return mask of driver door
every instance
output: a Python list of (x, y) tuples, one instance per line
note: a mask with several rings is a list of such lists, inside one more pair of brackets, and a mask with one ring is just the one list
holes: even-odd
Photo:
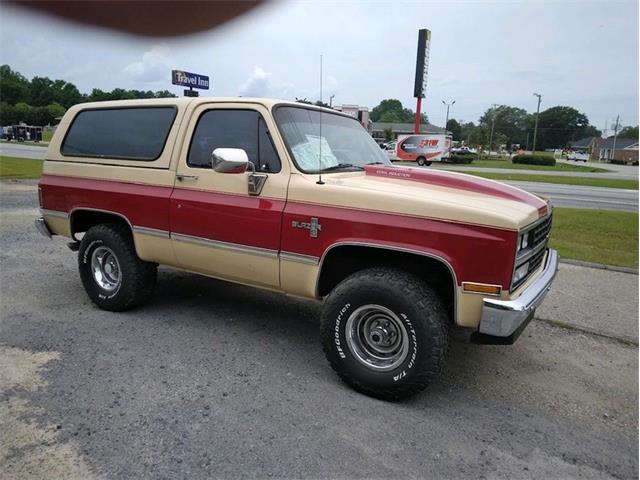
[[(289, 172), (288, 163), (281, 161), (283, 146), (274, 142), (270, 133), (276, 130), (268, 110), (260, 104), (235, 103), (212, 103), (199, 105), (191, 116), (178, 164), (175, 185), (170, 202), (171, 238), (179, 267), (192, 271), (236, 282), (279, 289), (279, 255), (282, 214), (285, 204)], [(239, 148), (244, 149), (257, 174), (267, 176), (262, 189), (257, 195), (249, 193), (249, 173), (221, 173), (211, 169), (211, 152), (217, 148)]]

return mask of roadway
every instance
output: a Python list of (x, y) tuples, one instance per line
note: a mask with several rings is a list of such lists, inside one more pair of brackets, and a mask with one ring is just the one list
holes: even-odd
[[(513, 181), (503, 181), (503, 182), (546, 197), (550, 198), (555, 206), (577, 208), (604, 209), (630, 211), (638, 211), (638, 191), (632, 190), (544, 183)], [(509, 173), (548, 175), (587, 176), (597, 178), (619, 178), (629, 179), (638, 177), (638, 167), (606, 164), (605, 168), (611, 169), (612, 173), (549, 172), (544, 171), (514, 170), (479, 168), (473, 168), (479, 171), (497, 171)], [(47, 148), (35, 146), (5, 143), (0, 143), (0, 155), (38, 159), (43, 159)], [(470, 167), (461, 167), (446, 165), (447, 170), (463, 171)]]
[(592, 187), (558, 184), (512, 181), (502, 181), (502, 182), (551, 199), (554, 206), (561, 207), (597, 209), (618, 210), (638, 212), (638, 190), (631, 190), (597, 187)]
[(47, 148), (40, 146), (26, 145), (4, 142), (0, 142), (0, 155), (23, 158), (36, 159), (44, 159)]

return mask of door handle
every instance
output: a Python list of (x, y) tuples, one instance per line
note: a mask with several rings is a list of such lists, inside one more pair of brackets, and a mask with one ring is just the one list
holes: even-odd
[(185, 175), (179, 174), (177, 175), (176, 176), (177, 180), (181, 181), (190, 180), (197, 180), (199, 177), (196, 175)]

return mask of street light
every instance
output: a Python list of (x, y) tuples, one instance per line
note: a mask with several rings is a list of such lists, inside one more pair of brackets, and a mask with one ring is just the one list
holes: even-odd
[(537, 135), (538, 121), (540, 107), (541, 99), (542, 95), (537, 93), (533, 93), (533, 95), (538, 97), (537, 111), (536, 116), (534, 130), (533, 144), (532, 149), (532, 153), (535, 153)]
[(493, 140), (494, 131), (495, 125), (495, 121), (497, 113), (496, 108), (499, 106), (496, 104), (492, 104), (492, 123), (490, 135), (489, 146), (488, 145), (489, 153), (490, 156), (491, 152), (491, 148)]
[(449, 108), (457, 102), (454, 100), (450, 103), (448, 103), (443, 100), (442, 99), (442, 103), (447, 106), (446, 120), (445, 123), (445, 135), (447, 131), (447, 127), (449, 116)]

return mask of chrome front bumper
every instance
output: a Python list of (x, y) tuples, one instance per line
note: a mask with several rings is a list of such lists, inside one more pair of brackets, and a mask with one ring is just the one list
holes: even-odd
[(48, 227), (43, 217), (38, 217), (35, 221), (35, 226), (38, 231), (44, 236), (49, 237), (47, 238), (52, 238), (52, 233)]
[(511, 300), (503, 300), (492, 298), (484, 298), (483, 303), (482, 316), (478, 330), (472, 335), (472, 339), (475, 343), (494, 344), (512, 344), (518, 337), (532, 318), (536, 309), (542, 302), (551, 286), (558, 268), (558, 252), (549, 248), (543, 271), (538, 276), (521, 294), (518, 298)]

